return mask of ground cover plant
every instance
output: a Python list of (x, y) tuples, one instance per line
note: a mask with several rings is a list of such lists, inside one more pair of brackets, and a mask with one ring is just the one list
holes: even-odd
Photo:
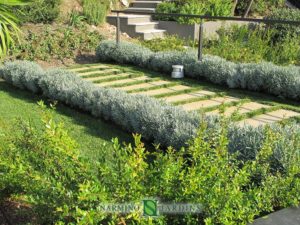
[[(238, 155), (230, 154), (228, 150), (227, 127), (225, 120), (217, 131), (208, 128), (206, 123), (202, 123), (194, 140), (190, 141), (188, 146), (176, 151), (169, 147), (167, 151), (162, 151), (157, 147), (156, 151), (152, 153), (145, 148), (139, 135), (134, 135), (134, 145), (121, 145), (116, 138), (113, 142), (113, 150), (100, 153), (99, 163), (92, 165), (80, 156), (78, 145), (68, 134), (68, 130), (62, 122), (58, 122), (52, 117), (53, 112), (46, 109), (44, 103), (40, 101), (41, 113), (41, 120), (39, 126), (25, 120), (19, 120), (18, 125), (4, 126), (0, 123), (0, 171), (3, 175), (0, 179), (0, 202), (7, 201), (19, 201), (30, 206), (33, 216), (26, 222), (68, 224), (89, 224), (110, 223), (145, 224), (246, 224), (262, 213), (269, 212), (279, 208), (298, 204), (300, 199), (299, 192), (300, 178), (299, 180), (300, 164), (299, 150), (300, 144), (299, 135), (290, 132), (289, 139), (289, 147), (282, 158), (275, 158), (277, 146), (282, 144), (281, 134), (269, 128), (265, 128), (263, 132), (265, 139), (258, 153), (253, 160), (242, 163), (238, 159)], [(161, 201), (201, 203), (203, 207), (201, 215), (171, 216), (164, 215), (155, 219), (139, 216), (140, 212), (133, 211), (127, 215), (115, 214), (105, 214), (98, 206), (102, 203), (140, 202), (143, 197), (158, 196)]]
[(83, 24), (82, 23), (79, 27), (62, 25), (56, 28), (49, 25), (47, 26), (39, 27), (38, 32), (27, 30), (22, 36), (22, 41), (14, 46), (10, 53), (10, 58), (16, 59), (37, 60), (41, 60), (46, 61), (52, 59), (64, 60), (71, 58), (75, 58), (79, 55), (94, 51), (95, 48), (98, 44), (104, 37), (96, 31), (91, 31), (88, 27)]
[(19, 7), (15, 7), (15, 9), (17, 13), (18, 18), (20, 18), (22, 23), (30, 22), (33, 23), (52, 23), (54, 20), (58, 18), (59, 14), (59, 9), (61, 1), (62, 0), (34, 0), (30, 5), (23, 7), (25, 6)]
[(154, 53), (149, 49), (134, 43), (122, 42), (118, 47), (114, 41), (103, 41), (97, 49), (97, 54), (99, 61), (114, 61), (120, 63), (131, 64), (161, 72), (170, 73), (172, 69), (172, 65), (184, 65), (186, 76), (198, 79), (204, 78), (211, 82), (233, 88), (239, 88), (268, 93), (277, 96), (284, 97), (296, 100), (300, 100), (299, 85), (299, 67), (295, 66), (278, 66), (271, 63), (234, 63), (216, 56), (205, 55), (202, 62), (197, 61), (197, 52), (192, 50), (184, 51), (171, 51)]

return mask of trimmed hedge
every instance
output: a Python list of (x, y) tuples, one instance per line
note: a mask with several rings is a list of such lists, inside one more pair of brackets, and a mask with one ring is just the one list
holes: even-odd
[[(12, 84), (20, 88), (41, 93), (45, 96), (52, 99), (58, 100), (69, 105), (89, 112), (96, 117), (103, 118), (111, 121), (120, 126), (127, 131), (140, 134), (149, 141), (154, 141), (165, 146), (172, 146), (176, 148), (183, 146), (195, 135), (200, 124), (203, 120), (207, 121), (209, 127), (208, 132), (212, 129), (216, 130), (220, 129), (219, 117), (201, 117), (196, 113), (190, 113), (185, 111), (179, 107), (169, 105), (156, 99), (141, 95), (130, 95), (122, 91), (108, 88), (97, 87), (90, 82), (83, 80), (73, 72), (60, 69), (53, 69), (45, 71), (35, 63), (24, 61), (7, 62), (0, 69), (0, 77)], [(261, 147), (264, 140), (264, 129), (261, 127), (257, 128), (247, 127), (238, 127), (231, 125), (229, 127), (229, 147), (231, 151), (237, 151), (241, 153), (240, 157), (244, 160), (252, 159)], [(300, 127), (296, 124), (291, 124), (285, 126), (273, 125), (271, 129), (275, 129), (283, 136), (278, 140), (275, 159), (281, 158), (292, 152), (294, 143), (290, 142), (290, 134), (300, 138)], [(293, 149), (299, 153), (299, 149)]]
[(118, 47), (114, 41), (102, 41), (95, 52), (100, 61), (111, 61), (136, 65), (156, 71), (167, 73), (172, 72), (172, 65), (179, 64), (184, 65), (186, 76), (199, 79), (204, 78), (214, 83), (228, 86), (230, 88), (239, 88), (268, 93), (278, 96), (288, 98), (295, 100), (300, 100), (300, 67), (294, 66), (278, 66), (271, 63), (262, 63), (258, 64), (252, 63), (233, 63), (217, 56), (205, 55), (202, 62), (197, 62), (197, 53), (193, 50), (189, 50), (182, 52), (177, 51), (161, 52), (155, 53), (144, 47), (133, 43), (123, 42)]

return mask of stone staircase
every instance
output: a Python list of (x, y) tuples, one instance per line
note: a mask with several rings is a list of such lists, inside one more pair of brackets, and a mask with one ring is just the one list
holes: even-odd
[[(120, 20), (120, 28), (121, 32), (127, 33), (130, 37), (139, 38), (143, 40), (148, 40), (153, 38), (162, 37), (166, 31), (158, 28), (158, 22), (152, 20), (152, 17), (149, 15), (138, 15), (132, 14), (119, 14)], [(124, 11), (132, 12), (155, 12), (155, 7), (156, 9), (157, 4), (161, 3), (161, 1), (141, 0), (136, 0), (129, 5), (131, 6)], [(112, 25), (116, 26), (117, 20), (116, 21), (117, 15), (113, 14), (107, 17), (107, 22)]]

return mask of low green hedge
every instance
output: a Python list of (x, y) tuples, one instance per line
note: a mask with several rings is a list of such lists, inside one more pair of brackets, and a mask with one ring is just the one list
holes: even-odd
[[(129, 132), (141, 134), (147, 140), (162, 144), (164, 146), (172, 146), (178, 149), (186, 144), (191, 138), (195, 136), (201, 121), (205, 120), (208, 124), (208, 128), (207, 132), (220, 129), (219, 117), (200, 117), (199, 114), (187, 112), (179, 107), (169, 105), (152, 98), (141, 95), (131, 95), (119, 90), (98, 87), (87, 81), (83, 80), (74, 73), (61, 69), (53, 69), (45, 71), (36, 64), (32, 62), (23, 61), (7, 62), (0, 69), (0, 78), (4, 79), (8, 82), (20, 88), (32, 91), (36, 93), (40, 93), (49, 98), (63, 102), (73, 107), (81, 109), (90, 113), (96, 117), (103, 118), (113, 122)], [(261, 147), (264, 140), (264, 128), (238, 127), (230, 124), (228, 134), (230, 151), (237, 151), (241, 153), (240, 158), (244, 160), (255, 158), (256, 153)], [(276, 146), (274, 160), (283, 157), (290, 153), (290, 149), (293, 144), (290, 139), (290, 135), (294, 134), (300, 136), (300, 127), (296, 124), (292, 124), (284, 126), (273, 125), (272, 128), (282, 135)], [(144, 54), (142, 61), (146, 59), (147, 54)], [(138, 58), (128, 58), (128, 60), (136, 59)], [(223, 67), (228, 64), (221, 64)], [(124, 58), (124, 62), (128, 62)], [(110, 57), (117, 57), (113, 55)]]
[[(192, 225), (244, 225), (252, 222), (254, 218), (284, 207), (297, 206), (300, 200), (300, 157), (286, 157), (281, 160), (282, 165), (286, 166), (284, 171), (280, 168), (274, 171), (272, 156), (275, 152), (278, 138), (280, 134), (267, 129), (264, 133), (266, 137), (263, 145), (255, 159), (242, 164), (235, 154), (229, 154), (226, 123), (222, 124), (221, 129), (207, 134), (206, 127), (203, 123), (195, 139), (190, 142), (188, 146), (177, 151), (171, 148), (166, 152), (156, 147), (156, 151), (149, 151), (141, 141), (141, 135), (134, 135), (134, 144), (121, 144), (115, 137), (111, 151), (101, 151), (99, 157), (92, 163), (81, 156), (79, 146), (68, 134), (68, 129), (61, 120), (56, 122), (51, 110), (47, 110), (43, 102), (39, 102), (41, 119), (33, 123), (20, 119), (14, 124), (0, 124), (0, 204), (7, 200), (30, 206), (30, 210), (19, 211), (18, 215), (22, 216), (22, 224), (76, 224), (81, 225), (86, 224), (93, 225), (100, 224), (181, 225), (185, 224)], [(158, 198), (160, 203), (190, 203), (201, 204), (201, 212), (197, 214), (176, 215), (172, 214), (163, 214), (157, 217), (140, 216), (142, 210), (135, 209), (127, 213), (105, 213), (100, 206), (105, 203), (131, 203), (138, 204), (149, 198)], [(295, 156), (300, 147), (299, 136), (291, 136), (290, 156)]]
[(294, 66), (278, 66), (271, 63), (233, 63), (217, 56), (205, 55), (202, 62), (197, 61), (197, 53), (193, 50), (189, 50), (182, 52), (177, 51), (159, 52), (155, 53), (146, 48), (134, 43), (122, 42), (118, 47), (114, 41), (102, 41), (96, 51), (99, 61), (111, 61), (136, 65), (156, 71), (167, 73), (172, 72), (172, 65), (179, 64), (184, 65), (186, 76), (198, 79), (204, 78), (214, 83), (219, 84), (233, 88), (239, 88), (268, 93), (277, 96), (288, 98), (295, 100), (300, 100), (300, 67)]

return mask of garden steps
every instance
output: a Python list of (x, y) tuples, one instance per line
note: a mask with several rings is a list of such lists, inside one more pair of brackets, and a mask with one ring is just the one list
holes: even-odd
[[(239, 106), (233, 106), (226, 108), (223, 114), (226, 117), (228, 117), (235, 113), (242, 114), (248, 113), (252, 111), (264, 109), (267, 109), (271, 107), (271, 106), (255, 102), (247, 102)], [(213, 111), (206, 113), (209, 115), (216, 115), (220, 114), (220, 110), (213, 110)]]
[(131, 91), (139, 89), (147, 88), (151, 88), (156, 86), (167, 85), (165, 84), (169, 84), (172, 82), (166, 81), (160, 80), (162, 81), (158, 81), (143, 83), (141, 84), (131, 85), (123, 87), (117, 88), (118, 89), (126, 91)]
[(207, 108), (218, 106), (229, 103), (240, 101), (240, 99), (228, 96), (223, 96), (225, 97), (219, 97), (206, 100), (202, 100), (194, 102), (188, 103), (179, 106), (188, 111), (193, 111), (202, 109)]
[[(163, 1), (138, 0), (131, 3), (129, 8), (124, 10), (128, 12), (132, 12), (132, 14), (119, 14), (120, 24), (120, 31), (127, 33), (131, 37), (135, 38), (139, 38), (143, 40), (148, 40), (159, 37), (163, 37), (166, 31), (167, 30), (159, 29), (158, 30), (159, 24), (157, 21), (153, 21), (151, 15), (146, 15), (134, 14), (134, 12), (144, 12), (146, 13), (151, 12), (155, 12), (157, 5)], [(117, 26), (117, 14), (112, 14), (107, 17), (107, 22), (112, 25)]]
[(239, 122), (238, 124), (241, 126), (249, 125), (253, 127), (257, 127), (263, 125), (269, 124), (282, 121), (282, 120), (287, 119), (298, 116), (300, 116), (300, 113), (295, 112), (290, 110), (280, 109), (275, 111), (274, 111), (263, 114), (244, 120)]
[(163, 100), (169, 103), (173, 103), (186, 100), (202, 97), (214, 95), (218, 94), (217, 93), (203, 90), (195, 92), (181, 94), (172, 96), (164, 97)]

